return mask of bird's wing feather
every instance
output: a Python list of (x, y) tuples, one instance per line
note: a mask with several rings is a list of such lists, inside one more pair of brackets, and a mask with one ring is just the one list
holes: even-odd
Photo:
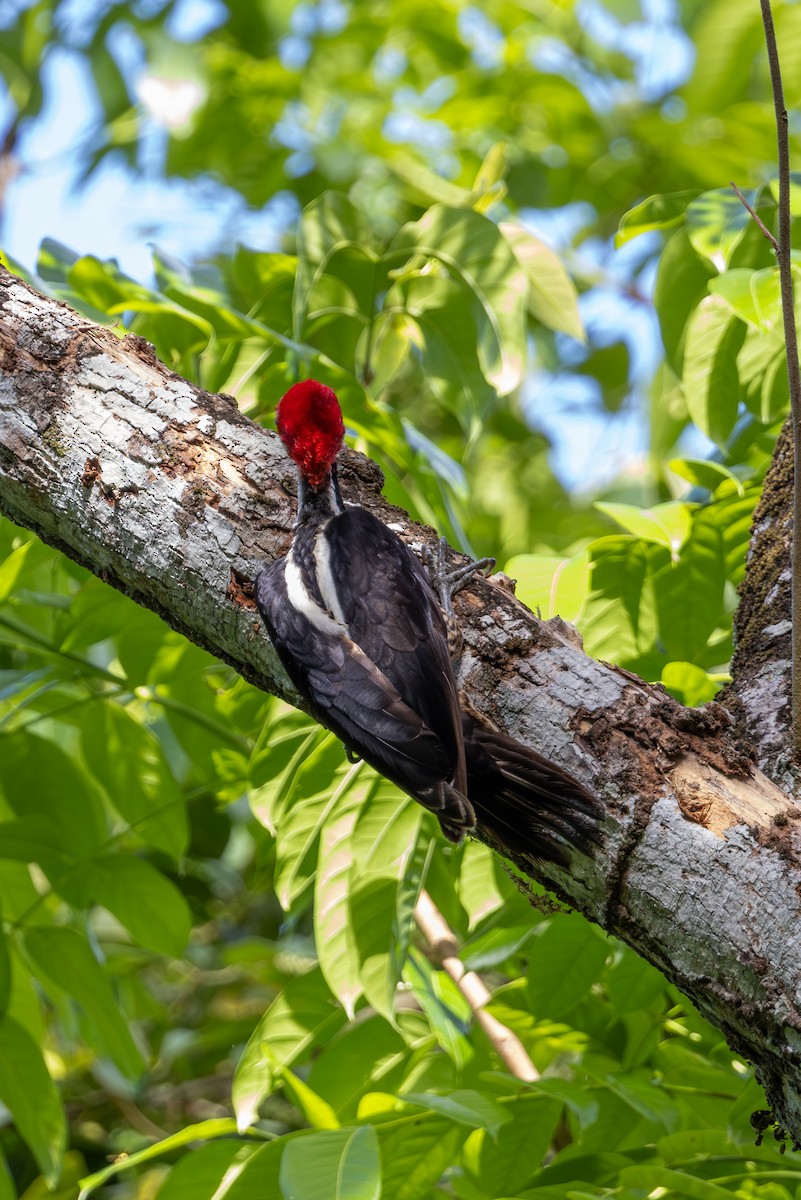
[(425, 788), (451, 776), (450, 758), (439, 736), (427, 726), (421, 716), (403, 701), (396, 687), (343, 628), (340, 634), (317, 627), (289, 601), (285, 572), (286, 560), (279, 560), (260, 574), (255, 589), (257, 604), (283, 665), (296, 687), (311, 704), (316, 716), (363, 758), (405, 789)]
[(319, 536), (326, 541), (322, 555), (315, 550), (318, 567), (323, 557), (325, 568), (318, 577), (330, 583), (352, 639), (393, 685), (404, 700), (436, 734), (449, 754), (453, 785), (464, 793), (465, 781), (458, 695), (449, 654), (444, 618), (425, 573), (417, 558), (394, 532), (366, 510), (355, 506), (334, 517)]

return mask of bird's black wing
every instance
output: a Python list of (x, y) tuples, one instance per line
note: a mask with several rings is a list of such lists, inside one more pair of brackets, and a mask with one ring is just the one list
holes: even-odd
[(421, 717), (426, 727), (435, 733), (446, 750), (451, 764), (450, 777), (455, 788), (463, 793), (466, 788), (458, 695), (448, 648), (444, 618), (421, 563), (395, 533), (365, 509), (353, 507), (334, 517), (324, 529), (328, 552), (328, 570), (350, 636), (393, 685), (407, 705)]
[(403, 699), (394, 685), (342, 626), (340, 631), (319, 628), (290, 602), (285, 573), (286, 560), (277, 561), (260, 574), (255, 584), (256, 602), (276, 650), (293, 683), (312, 707), (315, 716), (342, 739), (348, 747), (405, 790), (414, 794), (450, 778), (452, 771), (449, 755), (440, 738)]

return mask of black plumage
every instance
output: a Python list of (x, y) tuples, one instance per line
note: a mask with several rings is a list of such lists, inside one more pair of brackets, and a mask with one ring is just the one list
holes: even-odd
[[(263, 571), (256, 582), (256, 600), (270, 636), (286, 671), (318, 720), (338, 735), (347, 747), (437, 815), (446, 837), (458, 842), (478, 821), (501, 846), (537, 859), (565, 862), (570, 845), (587, 852), (597, 839), (598, 811), (595, 800), (567, 773), (488, 725), (477, 713), (461, 708), (449, 652), (446, 622), (424, 568), (396, 534), (365, 509), (342, 504), (333, 463), (342, 441), (341, 415), (333, 393), (310, 380), (291, 389), (278, 408), (278, 429), (300, 471), (298, 524), (289, 554)], [(315, 436), (311, 444), (304, 434), (309, 428)]]

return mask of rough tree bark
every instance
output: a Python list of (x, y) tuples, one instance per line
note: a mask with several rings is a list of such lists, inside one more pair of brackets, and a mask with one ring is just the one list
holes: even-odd
[[(603, 799), (608, 811), (605, 842), (592, 861), (577, 856), (569, 871), (515, 863), (662, 969), (755, 1067), (779, 1123), (801, 1141), (801, 807), (754, 765), (753, 737), (767, 771), (786, 742), (786, 713), (776, 694), (787, 673), (784, 658), (769, 651), (785, 633), (783, 610), (761, 621), (762, 597), (786, 592), (778, 549), (767, 565), (762, 561), (762, 524), (776, 522), (774, 511), (762, 510), (742, 611), (750, 622), (748, 657), (762, 666), (737, 678), (732, 693), (736, 721), (719, 703), (686, 710), (657, 687), (584, 655), (575, 631), (558, 621), (540, 622), (500, 585), (480, 580), (457, 599), (465, 640), (461, 683), (470, 701), (507, 732), (565, 765)], [(173, 626), (232, 665), (254, 684), (292, 700), (293, 696), (254, 610), (250, 585), (261, 566), (287, 550), (295, 517), (294, 474), (276, 437), (244, 417), (231, 399), (202, 392), (163, 367), (144, 340), (99, 328), (0, 269), (0, 510), (164, 618)], [(366, 504), (416, 547), (436, 536), (381, 500), (381, 472), (357, 453), (345, 451), (341, 474), (345, 498)], [(779, 448), (774, 492), (782, 494), (785, 453)], [(754, 602), (748, 588), (762, 572)]]

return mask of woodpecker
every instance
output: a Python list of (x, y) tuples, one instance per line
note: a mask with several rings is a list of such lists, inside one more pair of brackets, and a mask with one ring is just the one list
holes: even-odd
[[(538, 860), (566, 864), (571, 846), (588, 854), (598, 839), (599, 810), (593, 797), (565, 771), (498, 731), (460, 699), (451, 659), (446, 618), (425, 568), (395, 533), (366, 509), (342, 502), (335, 463), (345, 435), (342, 412), (333, 390), (310, 379), (295, 385), (280, 399), (275, 426), (298, 472), (298, 518), (288, 554), (262, 571), (254, 586), (258, 607), (281, 662), (315, 718), (341, 739), (349, 753), (363, 759), (436, 816), (446, 837), (456, 844), (479, 823), (503, 849)], [(467, 572), (461, 567), (453, 575), (462, 583)]]

